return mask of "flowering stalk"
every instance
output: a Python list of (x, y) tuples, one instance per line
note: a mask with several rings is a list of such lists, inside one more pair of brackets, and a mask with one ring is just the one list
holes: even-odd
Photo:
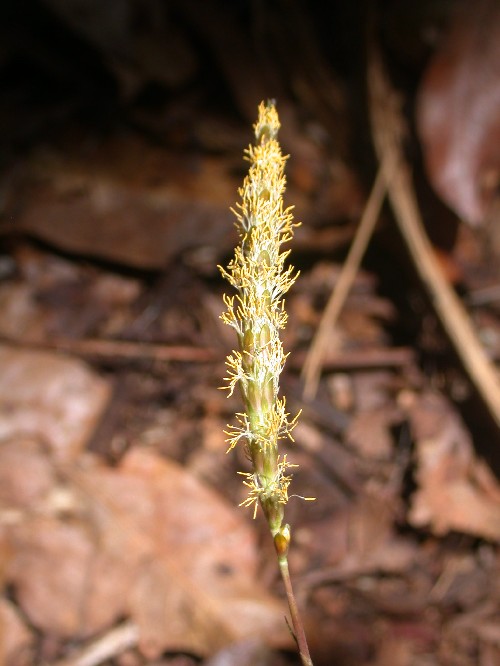
[(298, 418), (289, 419), (284, 398), (279, 399), (279, 378), (286, 359), (279, 333), (287, 321), (283, 298), (297, 277), (292, 266), (285, 266), (289, 251), (282, 251), (282, 245), (291, 240), (295, 226), (290, 208), (283, 207), (283, 195), (286, 184), (284, 173), (286, 158), (282, 154), (277, 138), (280, 122), (273, 102), (260, 103), (258, 120), (254, 127), (256, 143), (246, 150), (246, 158), (250, 163), (249, 171), (239, 192), (241, 199), (235, 212), (240, 243), (226, 270), (220, 266), (222, 274), (236, 290), (236, 296), (223, 296), (227, 311), (220, 318), (236, 330), (239, 346), (227, 359), (228, 374), (226, 387), (230, 396), (238, 385), (246, 411), (237, 414), (237, 424), (227, 431), (229, 450), (241, 441), (252, 464), (252, 472), (244, 473), (244, 483), (249, 489), (248, 497), (241, 504), (254, 507), (254, 517), (260, 503), (273, 537), (280, 567), (287, 593), (295, 635), (304, 665), (312, 665), (291, 585), (287, 559), (291, 530), (284, 522), (284, 509), (288, 499), (288, 488), (291, 478), (286, 472), (291, 466), (278, 450), (279, 440), (287, 437), (293, 440), (291, 433)]

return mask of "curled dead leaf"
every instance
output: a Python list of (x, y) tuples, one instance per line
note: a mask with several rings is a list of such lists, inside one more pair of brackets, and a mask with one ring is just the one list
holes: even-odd
[(500, 486), (485, 463), (476, 457), (469, 435), (457, 415), (442, 396), (435, 394), (427, 394), (413, 404), (409, 414), (410, 420), (425, 436), (416, 439), (416, 479), (418, 487), (413, 496), (408, 521), (416, 527), (428, 527), (437, 534), (445, 534), (451, 531), (462, 532), (494, 541), (500, 540)]
[(495, 0), (479, 0), (473, 3), (459, 3), (460, 7), (447, 35), (431, 60), (422, 80), (419, 93), (416, 118), (423, 149), (424, 159), (430, 180), (438, 194), (463, 219), (475, 225), (482, 223), (489, 216), (496, 201), (500, 179), (500, 81), (498, 75), (500, 63), (500, 4)]

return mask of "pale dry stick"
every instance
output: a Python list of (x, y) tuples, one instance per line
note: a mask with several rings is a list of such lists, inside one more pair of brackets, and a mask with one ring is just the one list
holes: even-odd
[(473, 384), (482, 398), (496, 424), (500, 427), (500, 384), (497, 371), (487, 357), (469, 317), (461, 302), (446, 279), (440, 268), (425, 230), (417, 202), (408, 167), (402, 156), (401, 143), (403, 126), (397, 96), (387, 79), (379, 53), (372, 49), (369, 60), (368, 77), (371, 98), (370, 105), (372, 128), (375, 146), (381, 164), (386, 165), (389, 159), (398, 165), (391, 175), (384, 169), (389, 201), (393, 209), (397, 224), (411, 256), (415, 267), (430, 296), (436, 312), (442, 324)]
[(71, 656), (55, 663), (54, 666), (98, 666), (111, 659), (120, 655), (126, 650), (137, 645), (139, 635), (138, 626), (134, 623), (129, 621), (115, 627), (102, 636), (87, 645)]
[(303, 368), (302, 375), (304, 382), (303, 399), (310, 400), (316, 396), (323, 360), (325, 356), (330, 331), (333, 329), (354, 281), (378, 220), (387, 189), (386, 180), (388, 175), (392, 170), (393, 164), (388, 163), (379, 167), (377, 175), (349, 252), (323, 314), (320, 324), (308, 352)]

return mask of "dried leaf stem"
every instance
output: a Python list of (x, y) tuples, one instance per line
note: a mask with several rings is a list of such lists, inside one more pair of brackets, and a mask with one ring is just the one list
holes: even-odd
[(346, 260), (342, 267), (339, 277), (328, 301), (319, 326), (309, 350), (303, 368), (302, 376), (304, 380), (304, 399), (309, 400), (315, 398), (330, 332), (334, 327), (354, 281), (364, 255), (374, 231), (386, 193), (386, 179), (391, 170), (384, 165), (380, 167), (367, 203)]
[(293, 267), (286, 265), (289, 251), (282, 251), (282, 245), (291, 240), (295, 225), (290, 209), (284, 209), (283, 196), (286, 184), (284, 173), (286, 158), (282, 154), (277, 138), (280, 123), (274, 102), (259, 105), (259, 117), (254, 127), (256, 142), (247, 149), (246, 158), (251, 165), (239, 193), (241, 200), (235, 212), (240, 243), (227, 269), (220, 267), (222, 274), (236, 290), (236, 296), (224, 296), (227, 311), (220, 318), (236, 330), (239, 348), (226, 359), (228, 371), (225, 387), (231, 396), (236, 387), (240, 390), (245, 411), (237, 415), (237, 425), (228, 426), (227, 435), (229, 450), (241, 442), (252, 465), (252, 472), (242, 472), (250, 494), (241, 504), (254, 507), (254, 515), (260, 505), (268, 523), (274, 542), (290, 608), (294, 634), (304, 666), (312, 666), (305, 635), (292, 587), (288, 567), (288, 550), (290, 542), (290, 528), (284, 521), (284, 509), (288, 499), (288, 489), (291, 479), (288, 470), (293, 467), (279, 451), (279, 439), (290, 438), (298, 415), (290, 419), (286, 409), (285, 398), (279, 398), (279, 380), (286, 358), (280, 337), (280, 330), (284, 328), (287, 318), (283, 297), (297, 277)]
[[(405, 130), (400, 108), (400, 100), (389, 81), (378, 49), (373, 44), (369, 57), (368, 78), (372, 129), (375, 147), (384, 173), (389, 201), (393, 210), (398, 227), (406, 244), (414, 265), (429, 294), (436, 312), (465, 369), (496, 425), (500, 427), (500, 382), (498, 372), (485, 353), (470, 318), (458, 297), (440, 269), (426, 232), (411, 179), (410, 170), (403, 156), (402, 146)], [(390, 161), (397, 166), (392, 173), (387, 173), (387, 165)]]

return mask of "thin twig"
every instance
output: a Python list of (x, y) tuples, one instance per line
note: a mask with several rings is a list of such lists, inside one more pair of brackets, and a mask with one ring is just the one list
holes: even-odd
[(388, 159), (398, 165), (391, 176), (384, 167), (388, 196), (399, 228), (420, 277), (428, 291), (437, 314), (465, 369), (496, 423), (500, 427), (500, 385), (497, 371), (486, 355), (466, 310), (446, 279), (440, 268), (425, 230), (418, 206), (408, 167), (404, 160), (401, 147), (403, 132), (403, 125), (397, 97), (386, 76), (379, 53), (373, 48), (369, 58), (368, 80), (371, 97), (370, 108), (374, 141), (380, 164), (387, 165)]
[(363, 257), (377, 222), (386, 192), (386, 183), (387, 173), (391, 172), (392, 167), (390, 163), (380, 166), (348, 255), (343, 265), (338, 279), (324, 312), (318, 329), (311, 345), (304, 365), (302, 374), (304, 381), (304, 399), (311, 400), (316, 394), (323, 361), (328, 343), (330, 333), (339, 315), (354, 281)]
[(109, 631), (104, 635), (93, 641), (71, 656), (57, 662), (53, 666), (97, 666), (121, 654), (127, 649), (133, 647), (137, 644), (139, 636), (137, 625), (132, 622), (125, 622)]

